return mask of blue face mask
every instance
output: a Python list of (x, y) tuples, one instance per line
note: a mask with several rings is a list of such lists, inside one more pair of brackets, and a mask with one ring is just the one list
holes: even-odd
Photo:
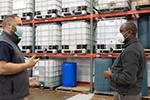
[(15, 33), (18, 37), (22, 37), (23, 33), (23, 30), (21, 26), (16, 26), (16, 30)]

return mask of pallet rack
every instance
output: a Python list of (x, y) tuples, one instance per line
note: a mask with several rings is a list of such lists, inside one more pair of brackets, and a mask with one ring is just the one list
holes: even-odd
[[(126, 16), (140, 14), (149, 14), (150, 16), (150, 9), (144, 10), (132, 10), (128, 11), (118, 12), (103, 14), (99, 13), (101, 14), (94, 14), (93, 4), (93, 0), (91, 0), (91, 14), (78, 16), (61, 17), (54, 18), (40, 19), (34, 19), (35, 5), (34, 5), (33, 6), (34, 10), (33, 13), (32, 20), (27, 20), (23, 21), (23, 24), (26, 25), (32, 25), (34, 30), (33, 33), (33, 44), (32, 53), (27, 53), (22, 55), (29, 57), (35, 55), (37, 57), (43, 57), (62, 58), (74, 57), (79, 58), (90, 58), (91, 60), (90, 75), (91, 73), (90, 78), (90, 89), (92, 93), (93, 91), (93, 59), (96, 58), (115, 58), (120, 54), (116, 53), (105, 53), (97, 54), (93, 53), (93, 43), (91, 43), (91, 48), (92, 46), (90, 54), (63, 54), (59, 53), (57, 54), (41, 53), (35, 53), (35, 24), (44, 23), (61, 22), (69, 21), (80, 20), (90, 20), (90, 31), (92, 34), (91, 33), (91, 37), (93, 40), (94, 26), (94, 20), (97, 18), (102, 18), (113, 17)], [(146, 53), (146, 57), (149, 58), (150, 58), (150, 53)], [(35, 0), (33, 0), (34, 2), (34, 4), (35, 4)], [(1, 23), (0, 21), (0, 25), (1, 27)]]

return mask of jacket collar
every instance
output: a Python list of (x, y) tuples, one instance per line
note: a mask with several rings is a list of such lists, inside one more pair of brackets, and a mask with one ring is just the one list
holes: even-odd
[(15, 35), (11, 35), (8, 33), (3, 31), (2, 34), (2, 36), (6, 36), (7, 37), (17, 45), (20, 41), (22, 39), (18, 38), (18, 36), (14, 34)]
[(123, 47), (125, 48), (129, 46), (129, 45), (138, 41), (138, 39), (136, 37), (129, 40), (130, 41), (125, 41)]

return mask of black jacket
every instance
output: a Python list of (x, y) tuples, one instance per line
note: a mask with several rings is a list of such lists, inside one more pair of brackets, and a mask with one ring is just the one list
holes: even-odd
[(111, 86), (113, 90), (119, 92), (120, 94), (127, 95), (136, 95), (140, 93), (142, 89), (142, 83), (144, 74), (144, 70), (146, 66), (144, 51), (143, 47), (141, 45), (136, 38), (134, 38), (124, 44), (125, 48), (124, 50), (115, 61), (111, 69), (113, 74), (111, 78)]
[[(27, 70), (25, 70), (21, 72), (13, 75), (0, 75), (0, 100), (18, 100), (23, 98), (29, 94), (29, 88), (28, 75)], [(12, 61), (9, 62), (13, 63), (25, 63), (24, 58), (18, 46), (17, 45), (18, 41), (19, 43), (19, 39), (16, 37), (11, 36), (6, 33), (2, 33), (2, 35), (0, 37), (0, 42), (4, 42), (9, 44), (13, 49), (13, 55), (9, 55), (12, 56)]]

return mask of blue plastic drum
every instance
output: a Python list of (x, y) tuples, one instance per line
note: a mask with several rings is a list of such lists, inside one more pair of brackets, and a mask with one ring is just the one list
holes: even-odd
[(64, 62), (62, 66), (62, 86), (65, 87), (75, 87), (77, 84), (77, 64), (73, 62)]

